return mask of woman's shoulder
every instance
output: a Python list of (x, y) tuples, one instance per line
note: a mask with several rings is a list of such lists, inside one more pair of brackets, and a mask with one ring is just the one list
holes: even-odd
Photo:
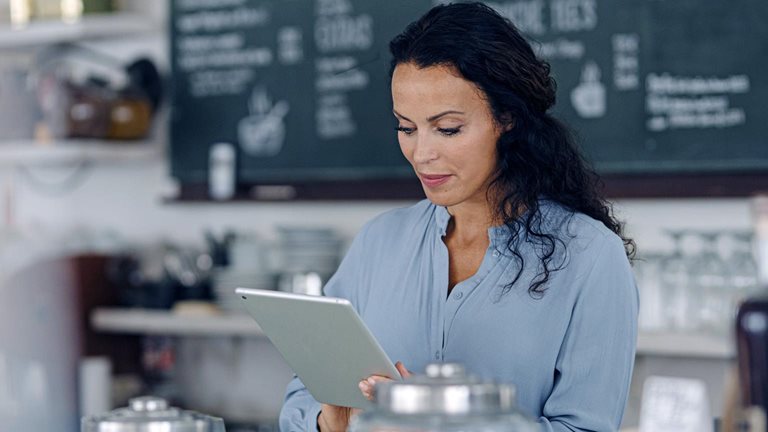
[(621, 238), (600, 221), (593, 218), (586, 214), (572, 210), (559, 203), (547, 200), (543, 200), (540, 204), (540, 210), (542, 213), (542, 217), (551, 230), (563, 235), (572, 241), (574, 241), (584, 247), (590, 246), (595, 247), (599, 247), (605, 242), (622, 242)]
[[(600, 221), (580, 212), (570, 210), (558, 203), (548, 203), (549, 221), (558, 224), (558, 236), (565, 248), (565, 264), (564, 271), (557, 275), (563, 280), (568, 281), (567, 285), (576, 288), (602, 292), (607, 290), (612, 292), (617, 289), (616, 285), (618, 280), (627, 290), (618, 290), (630, 297), (635, 296), (631, 266), (625, 250), (624, 240)], [(587, 280), (591, 281), (588, 287), (574, 281)]]
[(542, 216), (549, 228), (549, 232), (557, 237), (565, 248), (568, 262), (578, 262), (580, 266), (588, 265), (606, 254), (615, 256), (625, 261), (626, 255), (623, 239), (600, 221), (580, 212), (571, 210), (556, 202), (548, 201), (541, 204)]
[(392, 209), (378, 215), (366, 223), (361, 231), (366, 237), (389, 238), (396, 236), (400, 233), (409, 233), (414, 230), (422, 230), (435, 220), (435, 213), (439, 208), (426, 199), (409, 206)]

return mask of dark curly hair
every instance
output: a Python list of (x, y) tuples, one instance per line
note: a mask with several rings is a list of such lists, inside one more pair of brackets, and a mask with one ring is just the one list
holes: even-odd
[[(531, 296), (540, 297), (544, 292), (551, 273), (564, 268), (565, 261), (556, 260), (558, 244), (565, 248), (565, 240), (545, 224), (545, 218), (539, 210), (539, 199), (544, 198), (560, 203), (570, 214), (560, 222), (566, 224), (577, 211), (596, 219), (622, 238), (627, 256), (634, 259), (635, 247), (634, 241), (623, 235), (623, 224), (614, 217), (612, 207), (600, 193), (600, 179), (582, 156), (569, 129), (547, 111), (555, 104), (556, 85), (547, 62), (537, 58), (529, 44), (512, 23), (484, 4), (472, 2), (436, 6), (410, 25), (390, 42), (392, 58), (390, 77), (398, 64), (411, 63), (419, 67), (444, 66), (453, 68), (465, 79), (473, 83), (484, 93), (497, 124), (506, 126), (497, 143), (498, 173), (493, 182), (494, 202), (498, 202), (496, 213), (511, 232), (507, 247), (519, 264), (519, 271), (503, 292), (508, 292), (521, 276), (526, 263), (517, 248), (522, 239), (533, 244), (540, 262), (539, 269), (528, 289)], [(521, 217), (520, 209), (526, 210)]]

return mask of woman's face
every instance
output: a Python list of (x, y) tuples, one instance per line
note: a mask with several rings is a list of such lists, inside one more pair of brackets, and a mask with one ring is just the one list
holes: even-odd
[(489, 106), (482, 93), (474, 84), (462, 78), (453, 69), (442, 66), (420, 68), (410, 63), (403, 63), (395, 68), (392, 79), (392, 93), (394, 113), (398, 120), (398, 138), (401, 150), (414, 169), (422, 184), (427, 198), (435, 204), (448, 207), (470, 204), (487, 205), (486, 192), (497, 170), (496, 143), (500, 135)]

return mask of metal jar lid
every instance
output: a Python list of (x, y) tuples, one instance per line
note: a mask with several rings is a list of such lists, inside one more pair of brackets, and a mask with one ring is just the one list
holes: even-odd
[(225, 432), (225, 426), (222, 418), (212, 417), (192, 411), (181, 410), (177, 408), (169, 407), (167, 402), (161, 398), (146, 396), (130, 399), (128, 407), (115, 410), (108, 413), (90, 417), (84, 417), (81, 422), (81, 432), (152, 432), (156, 431), (171, 432)]
[(378, 384), (374, 390), (374, 399), (377, 409), (397, 414), (430, 414), (453, 415), (498, 414), (509, 412), (514, 409), (514, 388), (510, 385), (482, 381), (472, 376), (467, 376), (462, 365), (450, 363), (436, 364), (427, 365), (425, 376), (417, 376), (401, 381), (393, 381)]

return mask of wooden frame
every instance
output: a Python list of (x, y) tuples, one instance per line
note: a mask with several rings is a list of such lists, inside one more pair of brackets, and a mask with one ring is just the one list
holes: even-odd
[[(608, 198), (666, 198), (747, 197), (762, 193), (768, 193), (768, 173), (750, 173), (721, 174), (603, 175), (603, 190)], [(231, 202), (252, 202), (256, 201), (275, 202), (298, 201), (381, 201), (416, 200), (424, 198), (421, 186), (415, 178), (410, 179), (298, 182), (277, 184), (241, 185)], [(209, 202), (206, 184), (186, 184), (181, 186), (179, 196), (168, 198), (172, 202)]]

